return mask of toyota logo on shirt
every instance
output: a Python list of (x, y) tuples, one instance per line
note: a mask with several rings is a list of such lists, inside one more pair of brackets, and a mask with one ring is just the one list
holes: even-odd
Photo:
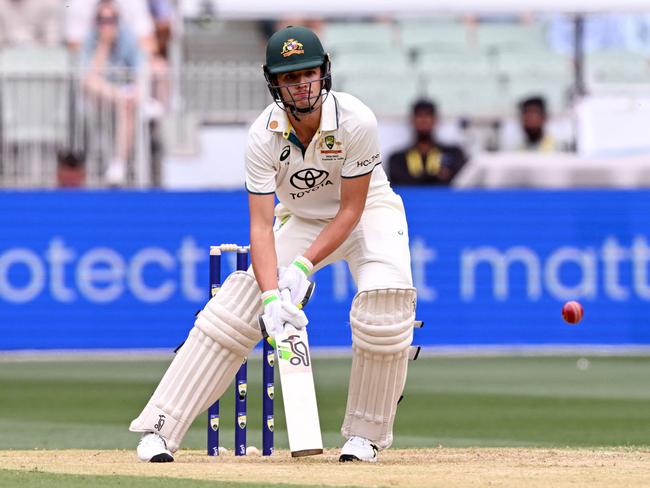
[(320, 185), (326, 181), (329, 175), (327, 171), (311, 168), (306, 168), (292, 175), (290, 179), (291, 184), (297, 189), (302, 190), (308, 190)]

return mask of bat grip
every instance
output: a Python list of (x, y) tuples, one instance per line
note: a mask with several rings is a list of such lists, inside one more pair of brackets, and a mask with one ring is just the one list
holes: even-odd
[(266, 328), (263, 318), (261, 313), (259, 316), (258, 314), (258, 322), (260, 329), (261, 332), (264, 339), (268, 339), (269, 335)]

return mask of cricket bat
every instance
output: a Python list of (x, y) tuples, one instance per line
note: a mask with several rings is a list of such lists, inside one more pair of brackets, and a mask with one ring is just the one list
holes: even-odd
[(308, 341), (308, 336), (305, 328), (299, 330), (286, 323), (284, 331), (275, 337), (277, 360), (281, 384), (290, 451), (292, 457), (301, 457), (324, 453), (312, 370), (312, 364)]

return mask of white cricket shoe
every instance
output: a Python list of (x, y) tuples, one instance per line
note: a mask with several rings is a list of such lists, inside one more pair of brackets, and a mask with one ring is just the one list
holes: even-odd
[(377, 462), (378, 458), (378, 452), (379, 450), (377, 446), (367, 439), (358, 436), (350, 437), (341, 450), (341, 454), (339, 458), (340, 462), (356, 461), (373, 462)]
[(137, 454), (139, 459), (144, 462), (170, 462), (174, 461), (173, 455), (167, 448), (165, 440), (159, 435), (149, 431), (142, 436), (137, 447)]

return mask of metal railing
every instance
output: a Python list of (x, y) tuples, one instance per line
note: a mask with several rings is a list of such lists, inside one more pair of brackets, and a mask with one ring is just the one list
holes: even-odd
[(93, 73), (80, 68), (12, 68), (5, 64), (0, 71), (0, 187), (57, 187), (58, 159), (70, 154), (79, 159), (85, 171), (85, 186), (96, 187), (107, 185), (105, 174), (112, 161), (122, 158), (127, 165), (123, 186), (145, 187), (151, 183), (149, 123), (145, 110), (148, 99), (149, 74), (145, 71), (139, 72), (136, 77), (130, 71), (114, 69), (103, 73)]
[[(143, 69), (135, 76), (131, 71), (115, 70), (99, 74), (77, 67), (61, 67), (56, 69), (10, 68), (5, 64), (0, 67), (0, 187), (57, 187), (58, 159), (67, 154), (82, 159), (85, 170), (85, 187), (111, 186), (106, 176), (112, 161), (123, 159), (126, 163), (126, 176), (122, 186), (145, 187), (155, 184), (155, 170), (152, 166), (152, 117), (151, 74)], [(173, 151), (174, 142), (188, 138), (186, 120), (195, 121), (190, 130), (197, 131), (199, 124), (250, 123), (271, 100), (257, 63), (216, 63), (188, 64), (161, 75), (171, 88), (172, 95), (168, 110), (155, 116), (164, 130), (159, 130), (161, 141), (157, 141)], [(158, 113), (162, 104), (156, 103)]]
[(209, 63), (186, 63), (178, 71), (176, 81), (180, 96), (178, 107), (180, 111), (196, 114), (203, 123), (248, 123), (256, 117), (271, 101), (262, 73), (261, 64), (248, 62), (211, 62)]

